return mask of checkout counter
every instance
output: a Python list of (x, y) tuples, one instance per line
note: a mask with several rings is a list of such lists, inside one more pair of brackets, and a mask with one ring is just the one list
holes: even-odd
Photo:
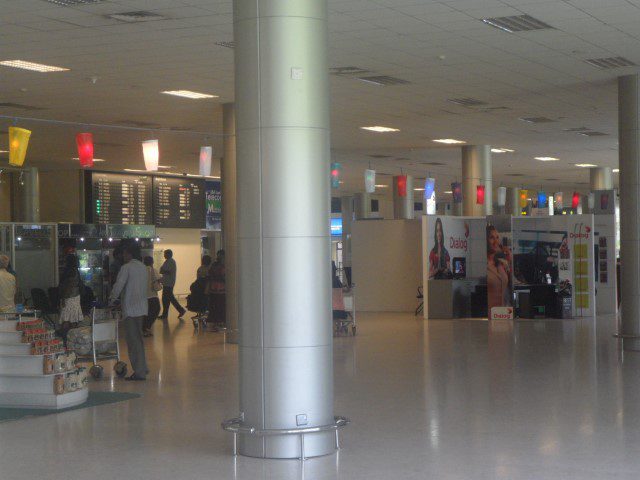
[(487, 290), (486, 279), (480, 278), (465, 278), (463, 279), (433, 279), (428, 281), (427, 290), (428, 299), (427, 306), (427, 312), (428, 318), (441, 319), (470, 318), (487, 318)]

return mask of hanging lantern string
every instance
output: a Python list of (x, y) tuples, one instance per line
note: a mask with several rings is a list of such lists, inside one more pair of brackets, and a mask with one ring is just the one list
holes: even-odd
[(23, 122), (32, 122), (66, 126), (89, 127), (95, 128), (117, 130), (138, 131), (150, 133), (155, 132), (202, 136), (224, 137), (229, 135), (208, 132), (185, 130), (175, 130), (167, 128), (131, 127), (133, 126), (109, 124), (104, 124), (66, 121), (50, 119), (42, 119), (31, 117), (21, 117), (5, 115), (0, 115), (0, 119), (12, 121), (15, 125), (18, 121)]

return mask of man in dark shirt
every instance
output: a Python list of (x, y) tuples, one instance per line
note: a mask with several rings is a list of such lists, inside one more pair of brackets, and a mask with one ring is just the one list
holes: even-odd
[(180, 304), (175, 297), (173, 291), (176, 281), (177, 269), (177, 265), (174, 259), (172, 250), (168, 249), (164, 251), (165, 261), (159, 271), (162, 276), (162, 280), (161, 281), (163, 285), (162, 296), (163, 312), (160, 318), (163, 319), (167, 319), (170, 307), (170, 305), (173, 305), (179, 313), (178, 318), (182, 319), (186, 311)]

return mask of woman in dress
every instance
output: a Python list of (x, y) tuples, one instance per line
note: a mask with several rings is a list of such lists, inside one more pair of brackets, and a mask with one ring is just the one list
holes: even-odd
[(67, 329), (80, 323), (84, 318), (81, 306), (81, 296), (84, 286), (80, 277), (78, 259), (76, 255), (72, 254), (68, 254), (65, 258), (65, 267), (60, 279), (59, 287), (60, 301), (60, 323), (63, 328)]
[(500, 236), (497, 230), (494, 226), (487, 226), (486, 232), (487, 250), (487, 273), (488, 295), (488, 311), (490, 315), (492, 307), (512, 306), (511, 295), (511, 252), (509, 248), (502, 245), (500, 240)]

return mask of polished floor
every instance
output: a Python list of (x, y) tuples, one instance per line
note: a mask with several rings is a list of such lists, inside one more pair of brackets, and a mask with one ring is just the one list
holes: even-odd
[(223, 344), (222, 334), (195, 334), (190, 324), (171, 319), (167, 324), (155, 323), (155, 336), (147, 342), (152, 375), (146, 383), (107, 379), (91, 384), (94, 389), (142, 392), (143, 398), (124, 403), (0, 424), (0, 480), (117, 480), (282, 479), (569, 479), (637, 479), (640, 472), (640, 354), (623, 354), (613, 336), (615, 317), (582, 320), (510, 322), (458, 321), (426, 321), (402, 314), (360, 314), (358, 337), (335, 338), (335, 413), (351, 417), (353, 423), (342, 434), (343, 449), (336, 455), (305, 461), (267, 461), (231, 456), (231, 438), (218, 427), (222, 420), (237, 414), (237, 372), (236, 347)]

